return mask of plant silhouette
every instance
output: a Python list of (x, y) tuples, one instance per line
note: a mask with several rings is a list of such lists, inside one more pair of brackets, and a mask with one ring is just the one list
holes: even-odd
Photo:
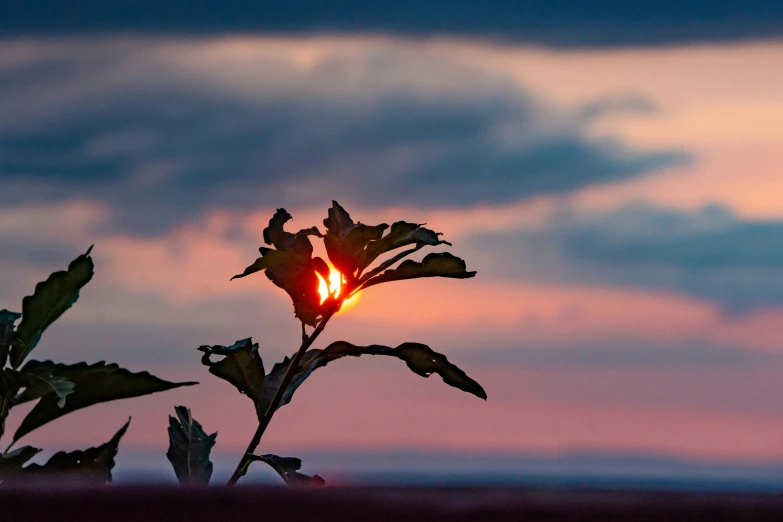
[(64, 415), (99, 403), (144, 395), (198, 383), (192, 382), (175, 383), (163, 380), (146, 372), (133, 373), (114, 364), (104, 362), (65, 364), (48, 361), (26, 360), (37, 345), (46, 329), (77, 301), (80, 289), (92, 279), (94, 270), (90, 247), (88, 251), (71, 262), (67, 270), (52, 273), (47, 280), (37, 284), (33, 294), (22, 299), (22, 313), (0, 310), (0, 438), (4, 436), (6, 419), (13, 408), (24, 403), (36, 401), (35, 405), (22, 421), (12, 438), (11, 444), (0, 456), (0, 482), (4, 484), (53, 477), (79, 483), (111, 483), (114, 461), (120, 440), (128, 428), (130, 419), (107, 443), (82, 451), (56, 453), (44, 464), (26, 464), (42, 449), (28, 446), (10, 450), (21, 438), (36, 429)]
[[(202, 362), (212, 374), (229, 382), (254, 403), (258, 427), (228, 483), (233, 486), (255, 461), (268, 463), (288, 485), (321, 485), (324, 479), (299, 473), (301, 461), (297, 458), (254, 454), (276, 410), (290, 402), (295, 392), (314, 371), (335, 360), (349, 356), (376, 355), (395, 357), (404, 361), (410, 370), (424, 378), (437, 373), (447, 384), (486, 400), (486, 394), (482, 387), (446, 358), (424, 344), (405, 342), (394, 348), (380, 345), (359, 346), (343, 341), (335, 342), (322, 349), (310, 348), (344, 302), (362, 291), (378, 284), (425, 277), (472, 278), (477, 272), (467, 271), (463, 260), (448, 253), (430, 253), (419, 262), (404, 258), (428, 246), (452, 245), (440, 239), (441, 235), (418, 224), (401, 221), (370, 226), (354, 222), (348, 213), (334, 201), (324, 222), (326, 233), (322, 234), (316, 226), (293, 233), (283, 229), (292, 216), (283, 209), (278, 209), (263, 232), (264, 241), (269, 247), (260, 247), (261, 256), (233, 280), (264, 271), (267, 278), (291, 296), (295, 315), (302, 323), (302, 339), (298, 350), (266, 372), (259, 351), (259, 345), (248, 338), (227, 346), (201, 346)], [(207, 435), (184, 406), (176, 407), (177, 418), (170, 417), (170, 446), (168, 456), (180, 481), (187, 484), (207, 484), (213, 470), (209, 455), (217, 434)], [(313, 257), (312, 239), (322, 239), (329, 259), (339, 273), (339, 291), (325, 291), (321, 282), (330, 280), (330, 268), (324, 259)]]
[[(301, 344), (295, 353), (265, 371), (258, 344), (247, 338), (228, 345), (201, 346), (202, 362), (212, 374), (230, 383), (253, 402), (259, 426), (227, 484), (235, 485), (253, 462), (262, 462), (273, 468), (288, 486), (321, 485), (324, 479), (300, 473), (301, 461), (296, 458), (254, 454), (275, 412), (290, 402), (295, 392), (314, 371), (340, 358), (367, 355), (390, 356), (404, 361), (410, 370), (424, 378), (437, 373), (446, 384), (486, 400), (484, 389), (445, 357), (423, 344), (407, 341), (395, 347), (376, 345), (360, 346), (339, 340), (321, 349), (310, 348), (336, 312), (357, 293), (378, 284), (425, 277), (470, 278), (476, 274), (467, 270), (464, 261), (448, 253), (430, 253), (419, 262), (404, 258), (428, 246), (450, 245), (440, 235), (416, 223), (400, 222), (370, 226), (355, 222), (339, 204), (334, 201), (324, 222), (325, 235), (315, 226), (292, 234), (283, 228), (292, 215), (279, 208), (262, 234), (268, 247), (260, 247), (261, 256), (233, 280), (264, 271), (267, 278), (291, 296), (295, 316), (302, 324)], [(146, 372), (135, 373), (106, 362), (67, 364), (27, 359), (49, 327), (78, 300), (80, 290), (91, 281), (94, 271), (91, 249), (71, 262), (66, 270), (53, 273), (22, 301), (21, 313), (0, 309), (0, 439), (5, 435), (5, 422), (14, 407), (29, 402), (36, 402), (13, 435), (10, 444), (0, 456), (0, 483), (6, 484), (49, 477), (65, 478), (71, 483), (110, 483), (118, 447), (131, 419), (106, 443), (83, 451), (55, 453), (44, 465), (28, 463), (41, 449), (30, 446), (11, 449), (24, 436), (61, 416), (99, 403), (149, 394), (198, 383), (165, 381)], [(212, 476), (211, 452), (218, 433), (208, 435), (186, 407), (178, 406), (169, 421), (169, 448), (167, 455), (181, 484), (207, 484)], [(330, 263), (339, 271), (336, 278), (326, 261), (313, 255), (311, 238), (323, 240)]]

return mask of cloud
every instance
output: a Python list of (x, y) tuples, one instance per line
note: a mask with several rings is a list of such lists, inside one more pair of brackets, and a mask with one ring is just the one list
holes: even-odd
[(246, 39), (233, 41), (189, 40), (168, 41), (112, 40), (4, 42), (0, 48), (0, 132), (0, 180), (5, 186), (0, 198), (5, 203), (59, 202), (74, 199), (93, 201), (112, 209), (106, 226), (136, 233), (155, 233), (216, 208), (242, 210), (282, 205), (309, 206), (335, 197), (358, 206), (396, 205), (451, 206), (518, 201), (544, 194), (563, 194), (596, 184), (626, 180), (688, 162), (687, 153), (671, 150), (635, 151), (611, 136), (595, 136), (586, 130), (593, 119), (612, 111), (650, 111), (649, 104), (637, 99), (597, 100), (575, 110), (556, 107), (502, 75), (477, 69), (445, 51), (395, 41), (305, 42)]
[(270, 33), (277, 34), (324, 33), (385, 33), (414, 36), (445, 35), (503, 39), (562, 47), (676, 44), (704, 41), (724, 41), (781, 37), (783, 33), (778, 21), (783, 15), (781, 4), (764, 0), (750, 0), (740, 3), (726, 0), (683, 2), (672, 0), (653, 2), (604, 1), (599, 4), (586, 0), (549, 1), (537, 0), (525, 2), (524, 6), (500, 0), (430, 0), (425, 7), (413, 3), (375, 0), (268, 2), (202, 0), (189, 3), (186, 10), (179, 5), (143, 0), (119, 0), (109, 3), (96, 0), (82, 0), (65, 4), (52, 0), (30, 0), (4, 5), (0, 10), (0, 33), (24, 35), (132, 32), (182, 34)]
[[(568, 343), (536, 342), (534, 346), (495, 346), (480, 353), (470, 353), (462, 357), (466, 362), (475, 365), (506, 366), (512, 367), (560, 369), (634, 368), (657, 369), (685, 368), (706, 369), (750, 367), (763, 367), (771, 364), (780, 365), (783, 361), (776, 355), (748, 349), (744, 347), (715, 345), (702, 339), (680, 339), (674, 342), (629, 337), (601, 340), (581, 340)], [(526, 340), (525, 345), (533, 344)]]
[(695, 212), (662, 209), (645, 205), (630, 205), (621, 209), (604, 213), (592, 213), (564, 210), (554, 215), (543, 229), (509, 232), (472, 238), (474, 244), (507, 262), (510, 257), (516, 261), (504, 267), (497, 263), (490, 272), (561, 281), (648, 288), (658, 290), (669, 290), (718, 303), (726, 312), (743, 312), (754, 308), (783, 306), (783, 275), (779, 272), (783, 262), (783, 252), (779, 247), (783, 239), (783, 221), (774, 220), (762, 221), (743, 220), (724, 207), (710, 204)]

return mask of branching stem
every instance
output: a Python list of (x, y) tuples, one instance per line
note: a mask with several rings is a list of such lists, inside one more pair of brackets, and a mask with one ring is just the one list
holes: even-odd
[(253, 454), (258, 446), (262, 437), (294, 375), (302, 358), (307, 350), (324, 329), (332, 314), (324, 316), (318, 324), (314, 331), (308, 336), (304, 335), (304, 326), (303, 329), (303, 341), (297, 352), (292, 359), (289, 365), (281, 383), (276, 392), (266, 412), (260, 419), (256, 431), (238, 465), (227, 484), (229, 486), (233, 486), (244, 473), (244, 469), (248, 461), (248, 456)]

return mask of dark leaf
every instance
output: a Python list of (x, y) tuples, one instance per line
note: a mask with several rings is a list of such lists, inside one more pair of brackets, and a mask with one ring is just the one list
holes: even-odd
[(384, 237), (383, 232), (390, 227), (386, 224), (370, 226), (359, 223), (355, 224), (348, 213), (335, 200), (328, 212), (328, 216), (324, 221), (327, 231), (324, 241), (329, 258), (338, 270), (346, 276), (349, 291), (355, 288), (354, 279), (381, 255), (405, 246), (415, 245), (415, 247), (399, 254), (376, 269), (364, 280), (382, 271), (406, 256), (427, 245), (434, 246), (451, 243), (438, 239), (441, 234), (422, 227), (422, 225), (400, 221), (394, 223), (388, 233)]
[[(73, 391), (73, 384), (67, 380), (46, 375), (42, 376), (6, 368), (0, 370), (0, 438), (4, 433), (6, 420), (10, 409), (23, 401), (17, 400), (21, 396), (29, 396), (33, 398), (37, 398), (49, 393), (53, 395), (55, 403), (59, 408), (64, 406), (66, 396)], [(25, 391), (20, 395), (16, 395), (21, 389)]]
[(31, 446), (25, 446), (4, 454), (0, 454), (0, 482), (9, 475), (21, 471), (24, 464), (42, 450)]
[(0, 372), (0, 439), (4, 435), (5, 429), (5, 423), (8, 416), (12, 400), (21, 387), (14, 379), (11, 379), (11, 370), (3, 369)]
[(21, 314), (13, 312), (4, 309), (0, 311), (0, 368), (5, 366), (12, 341), (14, 332), (14, 324), (21, 316)]
[(266, 463), (270, 466), (277, 472), (287, 485), (295, 487), (321, 487), (325, 485), (325, 481), (319, 475), (310, 476), (303, 474), (298, 471), (302, 464), (300, 459), (291, 457), (281, 457), (271, 454), (261, 456), (253, 455), (249, 456), (242, 473), (244, 475), (251, 462), (257, 461)]
[(200, 424), (193, 418), (189, 409), (183, 406), (178, 406), (174, 408), (179, 419), (169, 416), (169, 425), (168, 432), (170, 445), (166, 455), (173, 467), (180, 483), (191, 485), (207, 485), (210, 479), (213, 469), (213, 463), (209, 460), (211, 450), (216, 442), (217, 433), (207, 435)]
[(23, 469), (18, 476), (26, 480), (34, 479), (43, 476), (53, 477), (72, 483), (90, 483), (103, 484), (113, 481), (111, 472), (114, 466), (120, 440), (127, 430), (130, 420), (118, 431), (110, 441), (98, 447), (88, 449), (84, 451), (64, 452), (59, 452), (53, 455), (45, 465), (32, 464)]
[(47, 375), (72, 382), (75, 387), (73, 393), (68, 396), (64, 407), (60, 408), (57, 403), (57, 396), (53, 393), (45, 394), (25, 418), (14, 435), (14, 441), (43, 425), (73, 411), (100, 403), (115, 400), (136, 397), (184, 386), (198, 384), (194, 382), (175, 383), (163, 380), (146, 372), (133, 373), (114, 364), (107, 364), (102, 361), (91, 365), (80, 363), (71, 365), (57, 364), (50, 361), (37, 361), (31, 360), (22, 368), (23, 372), (39, 375)]
[(61, 408), (64, 407), (67, 396), (73, 392), (74, 388), (74, 383), (61, 377), (54, 376), (45, 372), (28, 373), (28, 372), (4, 369), (7, 381), (13, 384), (16, 389), (25, 389), (22, 393), (13, 397), (10, 402), (11, 407), (19, 404), (40, 398), (50, 393), (53, 393), (57, 406)]
[[(256, 408), (259, 416), (263, 416), (268, 410), (275, 395), (283, 380), (291, 361), (290, 357), (285, 357), (283, 361), (275, 364), (265, 378), (264, 387), (262, 394), (256, 404)], [(277, 408), (279, 408), (288, 403), (285, 394)], [(288, 389), (291, 389), (292, 382)], [(297, 378), (295, 374), (294, 380)]]
[(352, 278), (360, 267), (360, 262), (369, 243), (380, 240), (388, 225), (384, 224), (369, 226), (360, 223), (355, 224), (348, 213), (334, 200), (332, 206), (328, 211), (328, 217), (323, 221), (327, 231), (324, 241), (329, 258), (339, 272), (348, 278)]
[[(368, 266), (381, 255), (404, 246), (415, 245), (420, 248), (426, 245), (433, 246), (444, 244), (450, 245), (452, 244), (438, 239), (441, 234), (425, 228), (422, 225), (400, 221), (392, 224), (391, 228), (388, 234), (379, 240), (368, 244), (366, 249), (361, 259), (359, 266), (362, 270)], [(407, 253), (414, 252), (412, 250)]]
[(381, 273), (409, 255), (423, 248), (424, 244), (420, 244), (412, 248), (401, 252), (379, 264), (377, 267), (369, 271), (363, 275), (356, 286), (360, 286), (367, 281), (376, 275)]
[(66, 311), (78, 298), (80, 289), (90, 281), (93, 275), (93, 263), (89, 255), (92, 247), (85, 253), (70, 263), (67, 271), (54, 272), (46, 281), (37, 284), (33, 295), (25, 297), (22, 304), (22, 320), (16, 331), (16, 339), (11, 348), (11, 364), (14, 368), (18, 368), (26, 357), (36, 346), (44, 330)]
[[(208, 366), (210, 373), (230, 382), (242, 393), (251, 398), (254, 402), (258, 401), (263, 393), (265, 376), (262, 360), (258, 352), (258, 343), (252, 343), (252, 338), (240, 340), (228, 347), (218, 346), (202, 346), (197, 349), (205, 353), (202, 358), (202, 364)], [(209, 359), (212, 354), (225, 357), (221, 360), (215, 363)]]
[[(395, 348), (379, 345), (359, 346), (343, 341), (338, 341), (323, 349), (311, 349), (306, 352), (300, 362), (299, 367), (281, 400), (278, 408), (289, 403), (298, 387), (309, 377), (312, 372), (334, 360), (347, 356), (376, 355), (390, 356), (402, 359), (413, 372), (427, 378), (434, 373), (440, 375), (445, 383), (486, 400), (487, 396), (483, 388), (455, 365), (449, 362), (445, 355), (435, 352), (426, 345), (417, 343), (404, 343)], [(264, 400), (267, 407), (290, 363), (287, 357), (283, 362), (275, 365), (266, 380), (267, 386), (264, 395)]]
[[(268, 227), (263, 231), (264, 240), (267, 244), (274, 245), (277, 250), (286, 251), (299, 248), (307, 250), (307, 247), (301, 238), (311, 235), (323, 237), (316, 227), (301, 230), (295, 234), (284, 231), (284, 224), (293, 218), (285, 209), (277, 209), (275, 215), (270, 219)], [(310, 247), (310, 253), (312, 253), (312, 247)], [(306, 243), (309, 244), (309, 239)]]
[(232, 277), (231, 280), (242, 278), (260, 271), (262, 271), (274, 266), (284, 266), (288, 261), (289, 257), (283, 252), (261, 247), (262, 257), (257, 258), (256, 261), (245, 269), (242, 274), (238, 274)]
[(318, 291), (319, 283), (316, 272), (327, 278), (329, 273), (328, 267), (322, 259), (312, 257), (313, 247), (308, 236), (321, 236), (320, 232), (314, 227), (302, 230), (295, 234), (284, 231), (283, 226), (292, 217), (283, 209), (278, 209), (276, 213), (270, 220), (269, 225), (264, 231), (264, 241), (275, 246), (276, 250), (263, 247), (259, 249), (262, 255), (241, 274), (235, 276), (231, 279), (241, 278), (260, 271), (265, 271), (266, 275), (274, 284), (287, 292), (293, 301), (296, 317), (311, 326), (316, 326), (322, 313)]
[(428, 255), (420, 262), (406, 260), (396, 269), (391, 269), (367, 280), (362, 285), (362, 289), (385, 282), (427, 277), (468, 278), (475, 276), (475, 271), (466, 271), (466, 265), (463, 260), (449, 253), (433, 253)]

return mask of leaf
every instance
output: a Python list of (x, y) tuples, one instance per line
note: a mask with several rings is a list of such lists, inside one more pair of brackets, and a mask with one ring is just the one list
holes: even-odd
[(70, 365), (56, 364), (51, 361), (41, 361), (30, 360), (21, 371), (38, 375), (48, 375), (73, 382), (75, 387), (73, 393), (68, 396), (65, 404), (61, 409), (57, 403), (57, 399), (54, 393), (45, 394), (25, 418), (14, 435), (14, 441), (47, 423), (76, 410), (100, 403), (115, 400), (136, 397), (180, 387), (198, 384), (194, 382), (175, 383), (163, 380), (146, 372), (133, 373), (114, 364), (107, 364), (103, 361), (90, 365), (83, 363)]
[(329, 273), (328, 265), (319, 257), (312, 258), (313, 247), (308, 236), (314, 235), (321, 237), (320, 233), (315, 227), (301, 230), (295, 234), (284, 231), (283, 226), (292, 217), (283, 209), (279, 209), (269, 222), (269, 226), (264, 230), (264, 242), (275, 246), (276, 250), (263, 247), (259, 249), (262, 256), (240, 274), (236, 275), (232, 279), (242, 278), (260, 271), (265, 271), (266, 275), (274, 284), (287, 292), (293, 301), (296, 317), (311, 326), (316, 326), (323, 311), (321, 305), (316, 272), (327, 278)]
[(5, 422), (8, 416), (11, 405), (11, 401), (21, 387), (20, 385), (10, 378), (9, 369), (2, 369), (0, 372), (0, 439), (4, 435), (5, 429)]
[(189, 409), (183, 406), (176, 406), (175, 411), (179, 420), (170, 415), (168, 432), (170, 443), (168, 451), (166, 455), (173, 467), (180, 483), (184, 485), (205, 485), (209, 483), (213, 470), (213, 464), (209, 459), (211, 450), (216, 442), (217, 432), (207, 436), (200, 424), (193, 418)]
[(36, 398), (48, 393), (52, 393), (58, 406), (63, 407), (67, 395), (73, 391), (73, 384), (66, 380), (48, 376), (44, 377), (33, 374), (6, 368), (0, 370), (0, 438), (4, 434), (5, 426), (5, 421), (11, 408), (19, 403), (17, 394), (20, 389), (24, 389), (23, 395), (28, 395)]
[(5, 366), (13, 337), (14, 331), (14, 324), (21, 316), (21, 314), (4, 309), (0, 311), (0, 368)]
[(283, 252), (262, 247), (260, 250), (262, 254), (262, 257), (258, 258), (241, 273), (234, 276), (230, 279), (232, 280), (245, 277), (274, 266), (281, 266), (288, 262), (288, 256)]
[(47, 280), (36, 285), (34, 295), (23, 298), (22, 309), (22, 320), (16, 331), (16, 341), (11, 348), (11, 364), (13, 368), (18, 368), (26, 357), (35, 347), (45, 329), (50, 325), (75, 303), (78, 298), (80, 289), (90, 281), (93, 275), (93, 262), (89, 256), (92, 246), (87, 252), (70, 263), (68, 270), (52, 273)]
[[(412, 371), (420, 376), (427, 377), (434, 373), (439, 375), (446, 384), (486, 400), (487, 396), (480, 384), (466, 375), (460, 368), (449, 362), (446, 356), (436, 352), (424, 344), (407, 342), (393, 348), (379, 345), (359, 346), (343, 341), (336, 341), (324, 349), (312, 349), (307, 351), (302, 358), (297, 371), (278, 405), (279, 408), (289, 403), (298, 387), (317, 369), (327, 365), (331, 361), (347, 356), (376, 355), (391, 356), (403, 360)], [(282, 363), (276, 363), (266, 380), (264, 399), (267, 408), (290, 363), (287, 357)]]
[(284, 225), (287, 221), (292, 219), (292, 216), (282, 208), (277, 210), (274, 216), (270, 219), (268, 227), (264, 230), (263, 234), (265, 243), (276, 246), (274, 247), (281, 251), (287, 251), (299, 247), (305, 247), (301, 238), (310, 235), (322, 237), (322, 235), (315, 226), (308, 229), (302, 229), (298, 233), (294, 234), (284, 231)]
[(281, 457), (271, 454), (268, 454), (260, 456), (254, 455), (249, 455), (240, 476), (245, 474), (251, 462), (257, 461), (266, 463), (277, 472), (287, 485), (295, 487), (321, 487), (325, 485), (324, 479), (317, 475), (311, 476), (303, 474), (298, 471), (301, 468), (302, 464), (300, 459), (291, 457)]
[(26, 480), (39, 478), (43, 476), (55, 477), (69, 482), (105, 484), (112, 481), (111, 471), (114, 466), (120, 440), (127, 430), (130, 420), (107, 442), (98, 447), (90, 448), (84, 451), (64, 452), (59, 452), (53, 455), (44, 465), (32, 464), (23, 469), (18, 476)]
[(0, 482), (9, 475), (21, 471), (23, 465), (41, 451), (41, 449), (30, 446), (24, 446), (13, 451), (4, 454), (0, 454)]
[[(202, 346), (197, 349), (205, 353), (202, 358), (202, 364), (209, 367), (211, 373), (231, 383), (242, 393), (255, 402), (260, 398), (263, 392), (265, 377), (263, 363), (258, 351), (258, 343), (252, 343), (252, 337), (238, 341), (229, 347), (219, 346)], [(225, 356), (222, 360), (216, 362), (210, 361), (210, 355)]]
[(383, 235), (384, 231), (390, 227), (385, 223), (374, 226), (354, 223), (347, 211), (334, 200), (324, 221), (327, 231), (324, 241), (329, 259), (334, 265), (347, 279), (347, 285), (350, 290), (355, 286), (352, 280), (384, 253), (409, 245), (416, 245), (416, 247), (398, 255), (392, 260), (387, 261), (382, 268), (375, 269), (373, 275), (390, 266), (404, 257), (427, 245), (434, 246), (451, 243), (438, 239), (441, 234), (422, 227), (422, 225), (400, 221), (393, 224), (388, 234)]
[[(291, 359), (286, 356), (282, 362), (275, 364), (265, 378), (264, 387), (263, 391), (256, 404), (256, 408), (259, 416), (263, 416), (267, 412), (278, 389), (281, 385), (285, 375), (291, 363)], [(290, 398), (287, 401), (285, 394), (276, 408), (277, 409), (289, 402)], [(293, 382), (287, 387), (290, 391)], [(293, 379), (296, 380), (296, 373)]]
[(58, 407), (63, 408), (65, 404), (67, 396), (73, 392), (74, 388), (74, 383), (63, 378), (53, 376), (45, 372), (35, 373), (5, 369), (6, 379), (18, 389), (25, 388), (22, 393), (13, 397), (10, 402), (11, 407), (12, 406), (35, 400), (53, 392)]
[(451, 246), (451, 243), (438, 239), (442, 234), (425, 228), (420, 224), (409, 223), (403, 221), (399, 221), (392, 224), (389, 233), (378, 241), (369, 243), (360, 263), (361, 270), (365, 268), (381, 255), (390, 251), (409, 245), (417, 245), (417, 249), (426, 245), (433, 246), (444, 244)]
[(425, 245), (419, 244), (413, 248), (403, 251), (379, 264), (376, 268), (364, 274), (359, 281), (357, 286), (361, 286), (365, 282), (389, 268), (405, 257), (419, 250)]
[(328, 217), (323, 221), (327, 231), (324, 242), (329, 259), (340, 272), (348, 278), (353, 278), (359, 266), (359, 262), (368, 244), (372, 241), (380, 240), (384, 232), (388, 227), (387, 223), (374, 226), (368, 226), (361, 223), (355, 224), (348, 213), (334, 200), (332, 206), (328, 211)]
[(426, 255), (421, 263), (406, 259), (397, 269), (391, 269), (367, 280), (362, 284), (362, 289), (385, 282), (418, 278), (427, 277), (470, 278), (476, 275), (475, 271), (466, 271), (466, 265), (463, 260), (449, 253), (434, 253)]

